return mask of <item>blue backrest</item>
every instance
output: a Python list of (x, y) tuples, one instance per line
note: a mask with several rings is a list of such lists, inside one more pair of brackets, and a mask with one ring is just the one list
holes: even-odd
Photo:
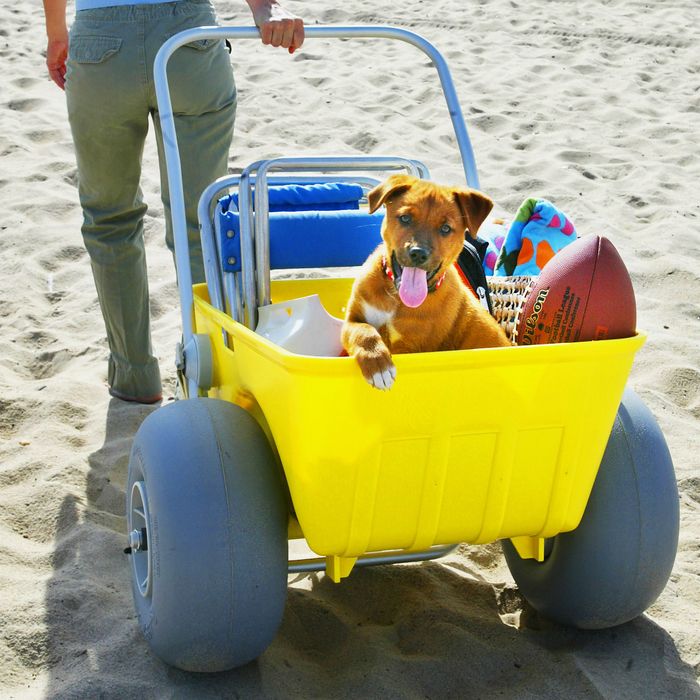
[[(370, 213), (356, 208), (326, 209), (320, 208), (336, 204), (328, 201), (327, 188), (323, 187), (324, 194), (318, 210), (288, 211), (271, 211), (269, 216), (270, 228), (270, 269), (360, 266), (381, 241), (380, 229), (384, 216), (383, 212)], [(222, 252), (222, 265), (225, 272), (234, 272), (240, 270), (240, 218), (238, 212), (229, 210), (233, 201), (231, 197), (220, 200), (217, 227), (220, 232)], [(312, 191), (317, 185), (307, 185), (308, 192), (302, 195), (304, 201), (300, 203), (304, 208), (312, 206), (311, 198), (319, 194)], [(289, 188), (289, 186), (270, 187), (271, 208), (279, 206), (280, 196), (272, 194), (275, 189)], [(362, 195), (362, 188), (350, 185), (357, 188), (355, 203)], [(338, 204), (345, 207), (354, 205), (346, 199)], [(294, 199), (300, 196), (297, 188), (293, 194)], [(283, 193), (282, 198), (286, 198), (288, 193)]]
[[(274, 185), (268, 188), (268, 208), (270, 212), (279, 211), (307, 211), (359, 209), (359, 203), (363, 195), (363, 189), (359, 184), (330, 182), (326, 183)], [(232, 208), (239, 208), (238, 193), (234, 192), (231, 196)]]

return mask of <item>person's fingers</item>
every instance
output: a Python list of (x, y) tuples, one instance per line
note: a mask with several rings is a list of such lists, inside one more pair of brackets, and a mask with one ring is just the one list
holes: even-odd
[(282, 37), (281, 46), (288, 49), (292, 47), (293, 43), (294, 35), (295, 23), (294, 19), (283, 20), (282, 27), (283, 35)]
[(302, 45), (304, 40), (304, 28), (303, 21), (299, 18), (283, 18), (269, 20), (263, 23), (260, 27), (260, 33), (263, 44), (275, 47), (281, 47), (289, 49), (291, 53)]
[(62, 71), (58, 69), (50, 69), (49, 74), (51, 79), (60, 89), (65, 89), (65, 70)]
[(282, 35), (282, 31), (280, 27), (279, 23), (272, 23), (272, 28), (270, 45), (274, 47), (279, 47), (281, 43)]
[(298, 18), (294, 20), (293, 34), (291, 43), (288, 48), (290, 53), (294, 53), (295, 50), (301, 47), (304, 42), (305, 37), (303, 20)]
[[(288, 46), (291, 39), (291, 34), (293, 30), (293, 25), (291, 19), (283, 19), (281, 20), (274, 20), (269, 23), (273, 26), (271, 42), (270, 42), (273, 47)], [(285, 44), (285, 38), (288, 33), (289, 37), (287, 40), (287, 44)]]
[(62, 41), (49, 41), (46, 54), (46, 64), (51, 79), (59, 88), (64, 89), (65, 83), (67, 52), (67, 41)]
[(63, 77), (58, 73), (55, 73), (52, 77), (53, 81), (60, 89), (65, 90), (65, 81)]
[(273, 27), (271, 22), (263, 22), (259, 29), (261, 35), (262, 43), (266, 45), (270, 45), (272, 40)]

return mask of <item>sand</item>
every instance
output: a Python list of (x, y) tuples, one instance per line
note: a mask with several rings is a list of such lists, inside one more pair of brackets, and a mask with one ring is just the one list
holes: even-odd
[[(700, 482), (697, 453), (700, 424), (700, 159), (697, 154), (700, 62), (700, 9), (695, 0), (659, 2), (486, 1), (310, 3), (288, 1), (311, 24), (392, 24), (418, 31), (435, 44), (449, 61), (474, 144), (483, 189), (511, 214), (526, 196), (546, 196), (566, 212), (582, 234), (601, 233), (612, 239), (628, 265), (637, 295), (639, 327), (649, 335), (629, 381), (657, 417), (673, 454), (681, 498), (681, 533), (675, 568), (666, 589), (645, 615), (617, 629), (584, 633), (548, 623), (522, 600), (496, 545), (463, 547), (443, 561), (418, 565), (358, 570), (340, 587), (319, 574), (293, 577), (280, 634), (256, 664), (215, 676), (197, 676), (171, 669), (150, 654), (134, 619), (125, 546), (124, 491), (130, 445), (139, 424), (154, 409), (109, 399), (106, 388), (106, 343), (88, 260), (81, 241), (75, 165), (63, 93), (46, 79), (42, 14), (36, 3), (4, 3), (0, 9), (0, 560), (0, 697), (11, 698), (399, 697), (404, 698), (700, 698)], [(418, 51), (402, 44), (310, 41), (294, 58), (248, 43), (234, 47), (240, 103), (231, 169), (239, 169), (260, 157), (302, 154), (393, 154), (423, 159), (438, 182), (463, 183), (458, 155), (432, 67)], [(174, 394), (173, 348), (179, 334), (179, 312), (172, 263), (164, 244), (155, 147), (151, 138), (144, 157), (143, 187), (149, 206), (146, 229), (153, 310), (153, 335), (169, 402)], [(250, 24), (245, 4), (216, 2), (222, 20), (232, 24)]]

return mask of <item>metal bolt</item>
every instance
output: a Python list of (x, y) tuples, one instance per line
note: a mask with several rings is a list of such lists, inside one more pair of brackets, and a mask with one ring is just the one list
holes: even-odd
[(227, 263), (230, 265), (235, 265), (237, 261), (235, 257), (232, 256), (227, 259)]
[(235, 231), (231, 230), (228, 230), (226, 234), (228, 238), (233, 238), (235, 235)]
[(141, 551), (143, 544), (142, 530), (137, 529), (133, 529), (129, 534), (129, 545), (133, 551)]

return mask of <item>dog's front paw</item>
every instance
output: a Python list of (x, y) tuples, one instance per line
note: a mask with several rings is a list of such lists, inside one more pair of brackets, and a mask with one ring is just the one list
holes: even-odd
[(391, 355), (387, 349), (371, 351), (359, 351), (355, 356), (364, 377), (367, 382), (374, 387), (381, 390), (387, 390), (391, 388), (396, 378), (396, 368), (392, 361)]

